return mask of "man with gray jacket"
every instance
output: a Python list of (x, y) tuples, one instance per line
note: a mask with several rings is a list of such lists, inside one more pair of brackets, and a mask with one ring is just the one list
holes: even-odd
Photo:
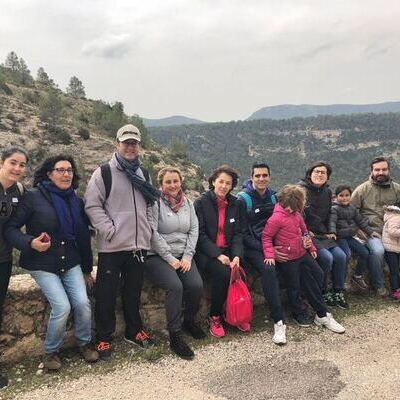
[(125, 322), (125, 341), (146, 348), (153, 346), (154, 342), (143, 329), (139, 310), (146, 255), (150, 248), (151, 230), (150, 224), (151, 207), (159, 196), (159, 192), (146, 180), (147, 172), (142, 168), (138, 157), (140, 149), (141, 133), (134, 125), (129, 124), (120, 128), (117, 133), (116, 151), (109, 162), (96, 169), (89, 181), (85, 195), (85, 210), (92, 224), (97, 231), (98, 263), (95, 298), (95, 318), (97, 333), (97, 350), (101, 359), (108, 360), (111, 356), (111, 342), (115, 327), (115, 311), (117, 292), (121, 281), (122, 299)]

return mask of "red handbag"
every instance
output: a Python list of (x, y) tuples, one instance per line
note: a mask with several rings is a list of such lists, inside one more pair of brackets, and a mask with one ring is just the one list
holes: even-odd
[(246, 276), (243, 268), (235, 264), (236, 265), (231, 266), (230, 283), (228, 288), (227, 297), (225, 305), (225, 321), (232, 326), (238, 326), (245, 323), (251, 323), (253, 316), (253, 305), (251, 295), (246, 283)]

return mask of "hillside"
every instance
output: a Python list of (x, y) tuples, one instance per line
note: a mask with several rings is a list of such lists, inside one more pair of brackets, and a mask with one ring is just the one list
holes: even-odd
[(273, 186), (278, 188), (287, 183), (295, 183), (303, 176), (306, 168), (312, 161), (322, 159), (331, 163), (333, 167), (332, 186), (341, 183), (356, 185), (365, 180), (369, 172), (369, 163), (374, 157), (383, 155), (392, 160), (392, 175), (400, 181), (400, 150), (399, 146), (400, 130), (400, 113), (389, 113), (385, 114), (364, 114), (345, 116), (324, 116), (283, 120), (264, 120), (244, 121), (175, 127), (151, 128), (151, 135), (155, 140), (164, 145), (177, 142), (186, 147), (191, 159), (202, 167), (207, 174), (215, 167), (223, 163), (228, 163), (239, 169), (243, 179), (247, 178), (251, 165), (256, 161), (265, 161), (272, 167)]
[[(189, 162), (183, 153), (180, 158), (173, 154), (165, 147), (155, 144), (151, 139), (148, 132), (141, 119), (137, 116), (129, 116), (124, 113), (123, 104), (119, 102), (110, 104), (103, 101), (86, 99), (84, 95), (79, 96), (63, 92), (52, 82), (46, 82), (35, 80), (28, 74), (29, 79), (22, 80), (20, 71), (2, 66), (0, 68), (0, 143), (1, 147), (9, 145), (21, 145), (27, 149), (31, 157), (30, 167), (31, 171), (48, 155), (62, 152), (72, 154), (76, 159), (81, 173), (83, 177), (81, 191), (83, 190), (89, 177), (95, 168), (110, 158), (114, 150), (115, 132), (123, 124), (132, 123), (138, 126), (142, 133), (142, 142), (144, 149), (141, 156), (143, 163), (149, 170), (154, 181), (158, 170), (164, 166), (173, 164), (181, 167), (185, 175), (187, 188), (191, 190), (199, 190), (202, 186), (202, 174), (199, 167)], [(31, 172), (27, 178), (28, 184), (31, 177)]]
[(264, 119), (286, 119), (298, 117), (303, 118), (321, 115), (345, 115), (361, 113), (379, 113), (400, 112), (400, 102), (384, 102), (386, 103), (357, 105), (353, 104), (314, 105), (310, 105), (306, 104), (302, 105), (281, 105), (266, 107), (262, 108), (251, 115), (247, 120)]

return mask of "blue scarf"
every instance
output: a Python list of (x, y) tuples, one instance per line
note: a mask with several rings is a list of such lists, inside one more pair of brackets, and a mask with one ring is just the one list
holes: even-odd
[(68, 240), (75, 240), (80, 226), (84, 224), (82, 218), (80, 211), (80, 205), (74, 189), (71, 187), (65, 190), (57, 187), (50, 181), (43, 181), (42, 185), (49, 193), (59, 221), (61, 229), (61, 238)]
[(139, 190), (144, 197), (147, 204), (153, 205), (160, 197), (160, 192), (143, 178), (136, 174), (137, 169), (139, 168), (141, 164), (138, 158), (136, 158), (132, 161), (129, 161), (124, 158), (118, 153), (116, 153), (116, 158), (119, 165), (133, 186), (135, 188)]

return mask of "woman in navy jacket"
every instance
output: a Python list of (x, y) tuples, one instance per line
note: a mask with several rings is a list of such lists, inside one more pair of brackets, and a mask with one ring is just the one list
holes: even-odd
[[(230, 166), (224, 165), (215, 170), (209, 179), (209, 190), (197, 199), (194, 204), (199, 223), (199, 236), (196, 249), (195, 259), (198, 267), (211, 277), (211, 282), (210, 333), (216, 337), (223, 337), (225, 333), (221, 320), (223, 312), (222, 308), (226, 298), (230, 275), (230, 263), (239, 264), (243, 254), (242, 234), (241, 229), (239, 204), (235, 196), (229, 194), (236, 185), (238, 180), (238, 174)], [(244, 331), (250, 331), (250, 324), (238, 328)]]
[[(44, 364), (47, 369), (57, 370), (62, 366), (58, 353), (65, 335), (67, 321), (71, 308), (74, 309), (75, 335), (81, 352), (86, 361), (91, 362), (98, 360), (98, 355), (89, 345), (91, 341), (91, 306), (87, 296), (85, 281), (88, 286), (93, 286), (92, 269), (92, 256), (88, 223), (84, 210), (82, 201), (75, 193), (80, 178), (77, 172), (76, 165), (71, 156), (59, 155), (46, 159), (35, 173), (33, 188), (27, 191), (5, 229), (5, 236), (12, 246), (21, 251), (20, 266), (27, 269), (42, 290), (51, 306), (51, 311), (44, 346), (45, 353)], [(19, 229), (26, 226), (26, 234)]]

